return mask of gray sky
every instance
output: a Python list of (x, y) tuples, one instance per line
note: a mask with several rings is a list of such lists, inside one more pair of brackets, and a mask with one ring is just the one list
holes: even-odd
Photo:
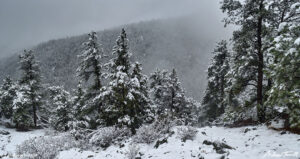
[(0, 0), (0, 58), (9, 54), (35, 45), (41, 42), (64, 37), (86, 33), (92, 30), (100, 30), (124, 24), (153, 19), (173, 17), (190, 14), (196, 15), (195, 22), (199, 22), (206, 21), (206, 26), (215, 25), (220, 25), (220, 29), (224, 26), (221, 21), (223, 16), (219, 8), (219, 4), (220, 0)]

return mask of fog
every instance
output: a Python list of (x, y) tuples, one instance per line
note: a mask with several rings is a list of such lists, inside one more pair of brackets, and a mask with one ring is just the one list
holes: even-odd
[(193, 15), (195, 19), (195, 23), (199, 24), (203, 27), (217, 26), (221, 28), (216, 33), (212, 32), (210, 38), (228, 37), (229, 33), (223, 30), (223, 23), (221, 22), (223, 15), (219, 8), (220, 0), (125, 0), (50, 0), (13, 0), (0, 0), (0, 58), (21, 50), (49, 40), (86, 33), (92, 30), (101, 30), (125, 24), (155, 19), (166, 18), (188, 15)]

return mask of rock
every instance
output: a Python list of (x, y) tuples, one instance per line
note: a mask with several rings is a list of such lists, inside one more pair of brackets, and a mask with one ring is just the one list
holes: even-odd
[(156, 149), (161, 145), (168, 142), (167, 139), (168, 138), (165, 138), (161, 140), (157, 140), (156, 144), (155, 144), (154, 148), (156, 148)]
[(283, 135), (287, 133), (286, 131), (283, 131), (279, 134)]
[(203, 135), (207, 135), (206, 132), (201, 132)]
[(4, 130), (0, 130), (0, 135), (9, 135), (11, 133), (9, 132)]
[(246, 133), (252, 130), (248, 128), (247, 127), (244, 131), (244, 133)]
[(218, 154), (223, 154), (227, 152), (223, 149), (234, 149), (234, 148), (230, 146), (223, 142), (219, 142), (215, 141), (213, 142), (205, 140), (204, 139), (203, 144), (208, 145), (213, 145), (214, 148)]
[(91, 158), (95, 156), (92, 155), (88, 155), (90, 156), (87, 156), (87, 158)]
[(212, 145), (212, 142), (208, 141), (209, 140), (205, 140), (204, 139), (203, 144), (208, 145)]

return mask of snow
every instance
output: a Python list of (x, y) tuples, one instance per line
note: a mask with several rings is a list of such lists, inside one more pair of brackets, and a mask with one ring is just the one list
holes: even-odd
[[(60, 152), (56, 159), (87, 159), (85, 158), (95, 159), (99, 158), (104, 159), (128, 158), (129, 154), (135, 154), (134, 151), (138, 151), (142, 158), (161, 159), (169, 159), (182, 158), (187, 159), (198, 158), (202, 156), (206, 159), (214, 159), (219, 158), (223, 155), (227, 155), (226, 158), (235, 159), (247, 158), (248, 159), (270, 159), (275, 158), (298, 159), (300, 156), (300, 135), (293, 134), (288, 132), (281, 135), (279, 131), (269, 129), (264, 125), (252, 126), (236, 128), (212, 127), (207, 127), (197, 128), (198, 132), (193, 141), (189, 140), (182, 142), (177, 131), (179, 127), (174, 127), (172, 130), (176, 133), (168, 138), (168, 142), (160, 145), (158, 149), (154, 148), (155, 142), (151, 144), (132, 144), (132, 139), (129, 139), (124, 142), (124, 147), (120, 148), (119, 144), (108, 147), (106, 150), (101, 149), (89, 150), (82, 150), (75, 148)], [(0, 157), (9, 153), (11, 158), (16, 158), (15, 153), (16, 146), (26, 140), (33, 137), (44, 136), (47, 130), (35, 130), (27, 132), (18, 132), (13, 129), (7, 129), (0, 125), (0, 130), (10, 131), (10, 135), (0, 135)], [(221, 142), (225, 143), (234, 148), (235, 149), (224, 149), (228, 153), (224, 154), (217, 154), (212, 145), (207, 145), (203, 144), (203, 140)], [(282, 122), (274, 123), (276, 125)]]
[(13, 156), (15, 156), (15, 154), (16, 146), (20, 144), (24, 141), (30, 138), (41, 136), (43, 136), (45, 131), (46, 130), (36, 130), (25, 132), (19, 132), (14, 129), (9, 129), (2, 126), (0, 126), (0, 130), (4, 130), (9, 132), (11, 134), (7, 135), (1, 135), (0, 133), (0, 157), (9, 154)]
[(300, 38), (297, 38), (294, 43), (296, 45), (300, 45)]
[[(207, 127), (199, 128), (196, 136), (193, 141), (189, 140), (183, 142), (178, 138), (177, 133), (168, 138), (168, 143), (160, 145), (158, 149), (153, 148), (154, 143), (149, 145), (145, 144), (137, 144), (136, 146), (142, 155), (142, 158), (161, 159), (171, 159), (180, 158), (189, 159), (198, 157), (199, 154), (206, 159), (211, 159), (220, 158), (222, 154), (217, 154), (211, 145), (204, 145), (202, 144), (204, 140), (226, 142), (226, 144), (235, 148), (235, 150), (228, 150), (229, 154), (228, 158), (233, 159), (239, 159), (243, 158), (252, 159), (265, 159), (277, 157), (278, 158), (289, 158), (291, 159), (300, 157), (300, 141), (299, 143), (300, 135), (290, 134), (289, 133), (281, 135), (278, 131), (268, 129), (266, 126), (260, 126), (256, 127), (229, 128), (219, 127)], [(60, 159), (71, 159), (75, 156), (79, 159), (89, 158), (94, 159), (98, 158), (107, 159), (126, 158), (129, 150), (131, 141), (129, 139), (123, 148), (116, 146), (111, 146), (105, 150), (91, 151), (81, 151), (77, 149), (73, 149), (61, 152), (58, 157)], [(251, 130), (245, 133), (244, 133), (246, 129)], [(176, 131), (175, 127), (174, 131)]]

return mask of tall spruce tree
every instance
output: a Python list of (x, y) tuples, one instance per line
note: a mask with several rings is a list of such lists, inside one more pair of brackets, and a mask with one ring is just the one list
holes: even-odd
[(20, 57), (20, 70), (22, 71), (22, 75), (20, 80), (19, 81), (19, 87), (17, 95), (17, 97), (14, 102), (14, 122), (16, 123), (16, 127), (22, 129), (26, 129), (30, 126), (32, 126), (36, 127), (38, 118), (37, 113), (41, 105), (41, 94), (40, 92), (41, 86), (40, 82), (41, 78), (40, 73), (40, 69), (38, 63), (35, 59), (35, 57), (32, 51), (27, 51), (25, 50), (23, 54)]
[(84, 47), (82, 54), (78, 57), (82, 59), (81, 60), (80, 64), (77, 70), (78, 76), (78, 77), (82, 78), (85, 82), (88, 82), (90, 78), (94, 78), (94, 81), (89, 82), (91, 83), (85, 95), (85, 104), (83, 108), (82, 106), (82, 111), (81, 115), (86, 121), (90, 123), (90, 127), (92, 128), (96, 128), (99, 123), (98, 124), (99, 115), (101, 111), (102, 107), (102, 101), (95, 97), (97, 97), (100, 93), (101, 95), (102, 85), (102, 81), (101, 83), (102, 75), (102, 61), (104, 57), (104, 54), (102, 49), (100, 45), (98, 44), (96, 32), (92, 32), (88, 34), (89, 38), (87, 42), (83, 43)]
[[(117, 44), (114, 46), (112, 54), (116, 56), (110, 60), (109, 64), (111, 73), (109, 75), (110, 81), (101, 98), (105, 100), (105, 107), (104, 111), (102, 115), (103, 122), (108, 126), (114, 125), (123, 126), (127, 126), (131, 129), (132, 133), (135, 133), (135, 129), (140, 126), (141, 121), (143, 112), (139, 112), (142, 106), (138, 103), (142, 101), (141, 97), (139, 100), (136, 93), (133, 85), (134, 79), (131, 81), (131, 77), (130, 68), (131, 68), (130, 59), (131, 54), (129, 51), (127, 35), (124, 29), (122, 29), (121, 33), (117, 40)], [(137, 76), (138, 71), (131, 75)], [(139, 83), (134, 83), (135, 84), (141, 84)]]
[(219, 116), (224, 113), (225, 109), (225, 105), (224, 101), (225, 97), (225, 88), (227, 87), (227, 83), (225, 77), (229, 70), (229, 52), (227, 48), (227, 42), (223, 40), (217, 44), (216, 48), (213, 53), (214, 56), (213, 56), (211, 64), (208, 69), (208, 75), (207, 80), (208, 78), (207, 90), (206, 88), (205, 94), (202, 101), (202, 106), (204, 110), (206, 118), (212, 119), (216, 119)]
[(3, 81), (3, 84), (0, 89), (0, 118), (3, 117), (7, 119), (11, 119), (13, 115), (13, 102), (15, 98), (17, 89), (15, 82), (14, 84), (12, 80), (10, 77), (6, 77)]

